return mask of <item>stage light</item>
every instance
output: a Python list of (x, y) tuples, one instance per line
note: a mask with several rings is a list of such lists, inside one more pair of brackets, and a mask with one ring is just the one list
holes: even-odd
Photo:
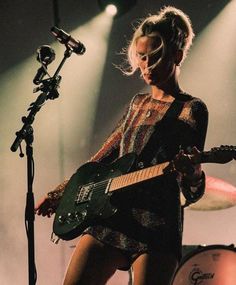
[[(137, 0), (128, 0), (130, 1), (124, 0), (98, 0), (98, 4), (99, 6), (102, 10), (106, 10), (107, 13), (114, 16), (115, 17), (121, 16), (127, 12), (136, 4)], [(116, 14), (115, 12), (116, 9)], [(111, 11), (113, 12), (108, 12)]]
[(106, 13), (112, 16), (115, 16), (117, 14), (118, 10), (116, 6), (112, 4), (109, 4), (105, 9)]

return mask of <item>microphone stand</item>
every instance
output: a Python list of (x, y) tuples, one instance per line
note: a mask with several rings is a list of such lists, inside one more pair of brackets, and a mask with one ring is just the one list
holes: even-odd
[(34, 170), (33, 147), (34, 136), (33, 135), (34, 131), (32, 125), (34, 121), (36, 115), (48, 99), (53, 100), (59, 97), (58, 88), (62, 77), (58, 74), (66, 60), (66, 59), (70, 57), (72, 53), (72, 49), (66, 46), (66, 50), (63, 58), (52, 78), (47, 79), (41, 81), (41, 85), (33, 90), (33, 94), (39, 91), (43, 91), (38, 97), (35, 102), (31, 103), (27, 111), (30, 111), (27, 117), (22, 117), (23, 126), (20, 130), (16, 132), (16, 138), (10, 148), (12, 152), (16, 152), (19, 147), (20, 151), (19, 157), (24, 157), (22, 150), (21, 144), (24, 139), (26, 145), (27, 167), (27, 193), (26, 197), (25, 220), (26, 230), (28, 242), (28, 271), (29, 285), (36, 285), (37, 275), (35, 263), (34, 232), (34, 222), (35, 218), (34, 207), (34, 197), (33, 190)]

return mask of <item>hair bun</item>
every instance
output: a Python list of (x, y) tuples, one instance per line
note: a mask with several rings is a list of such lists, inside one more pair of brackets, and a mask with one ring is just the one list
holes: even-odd
[(167, 11), (163, 13), (163, 15), (164, 17), (173, 19), (178, 17), (179, 16), (175, 11), (167, 10)]
[(159, 14), (163, 20), (166, 19), (171, 20), (172, 24), (172, 26), (174, 25), (184, 33), (188, 36), (191, 32), (193, 37), (194, 36), (191, 25), (191, 22), (188, 16), (180, 10), (172, 6), (166, 6), (161, 9)]

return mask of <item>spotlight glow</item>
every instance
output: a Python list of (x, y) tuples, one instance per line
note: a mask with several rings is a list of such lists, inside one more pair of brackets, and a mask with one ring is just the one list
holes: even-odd
[(113, 4), (108, 4), (110, 5), (107, 5), (105, 10), (107, 14), (114, 17), (117, 13), (118, 11), (117, 7)]

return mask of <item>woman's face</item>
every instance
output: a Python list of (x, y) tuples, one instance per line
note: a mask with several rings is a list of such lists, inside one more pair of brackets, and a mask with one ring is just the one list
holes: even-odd
[(169, 52), (167, 48), (164, 49), (164, 43), (160, 36), (151, 37), (145, 36), (141, 36), (143, 37), (138, 38), (136, 44), (136, 54), (139, 68), (141, 72), (143, 78), (148, 85), (155, 85), (160, 86), (168, 81), (175, 73), (175, 69), (174, 56)]

